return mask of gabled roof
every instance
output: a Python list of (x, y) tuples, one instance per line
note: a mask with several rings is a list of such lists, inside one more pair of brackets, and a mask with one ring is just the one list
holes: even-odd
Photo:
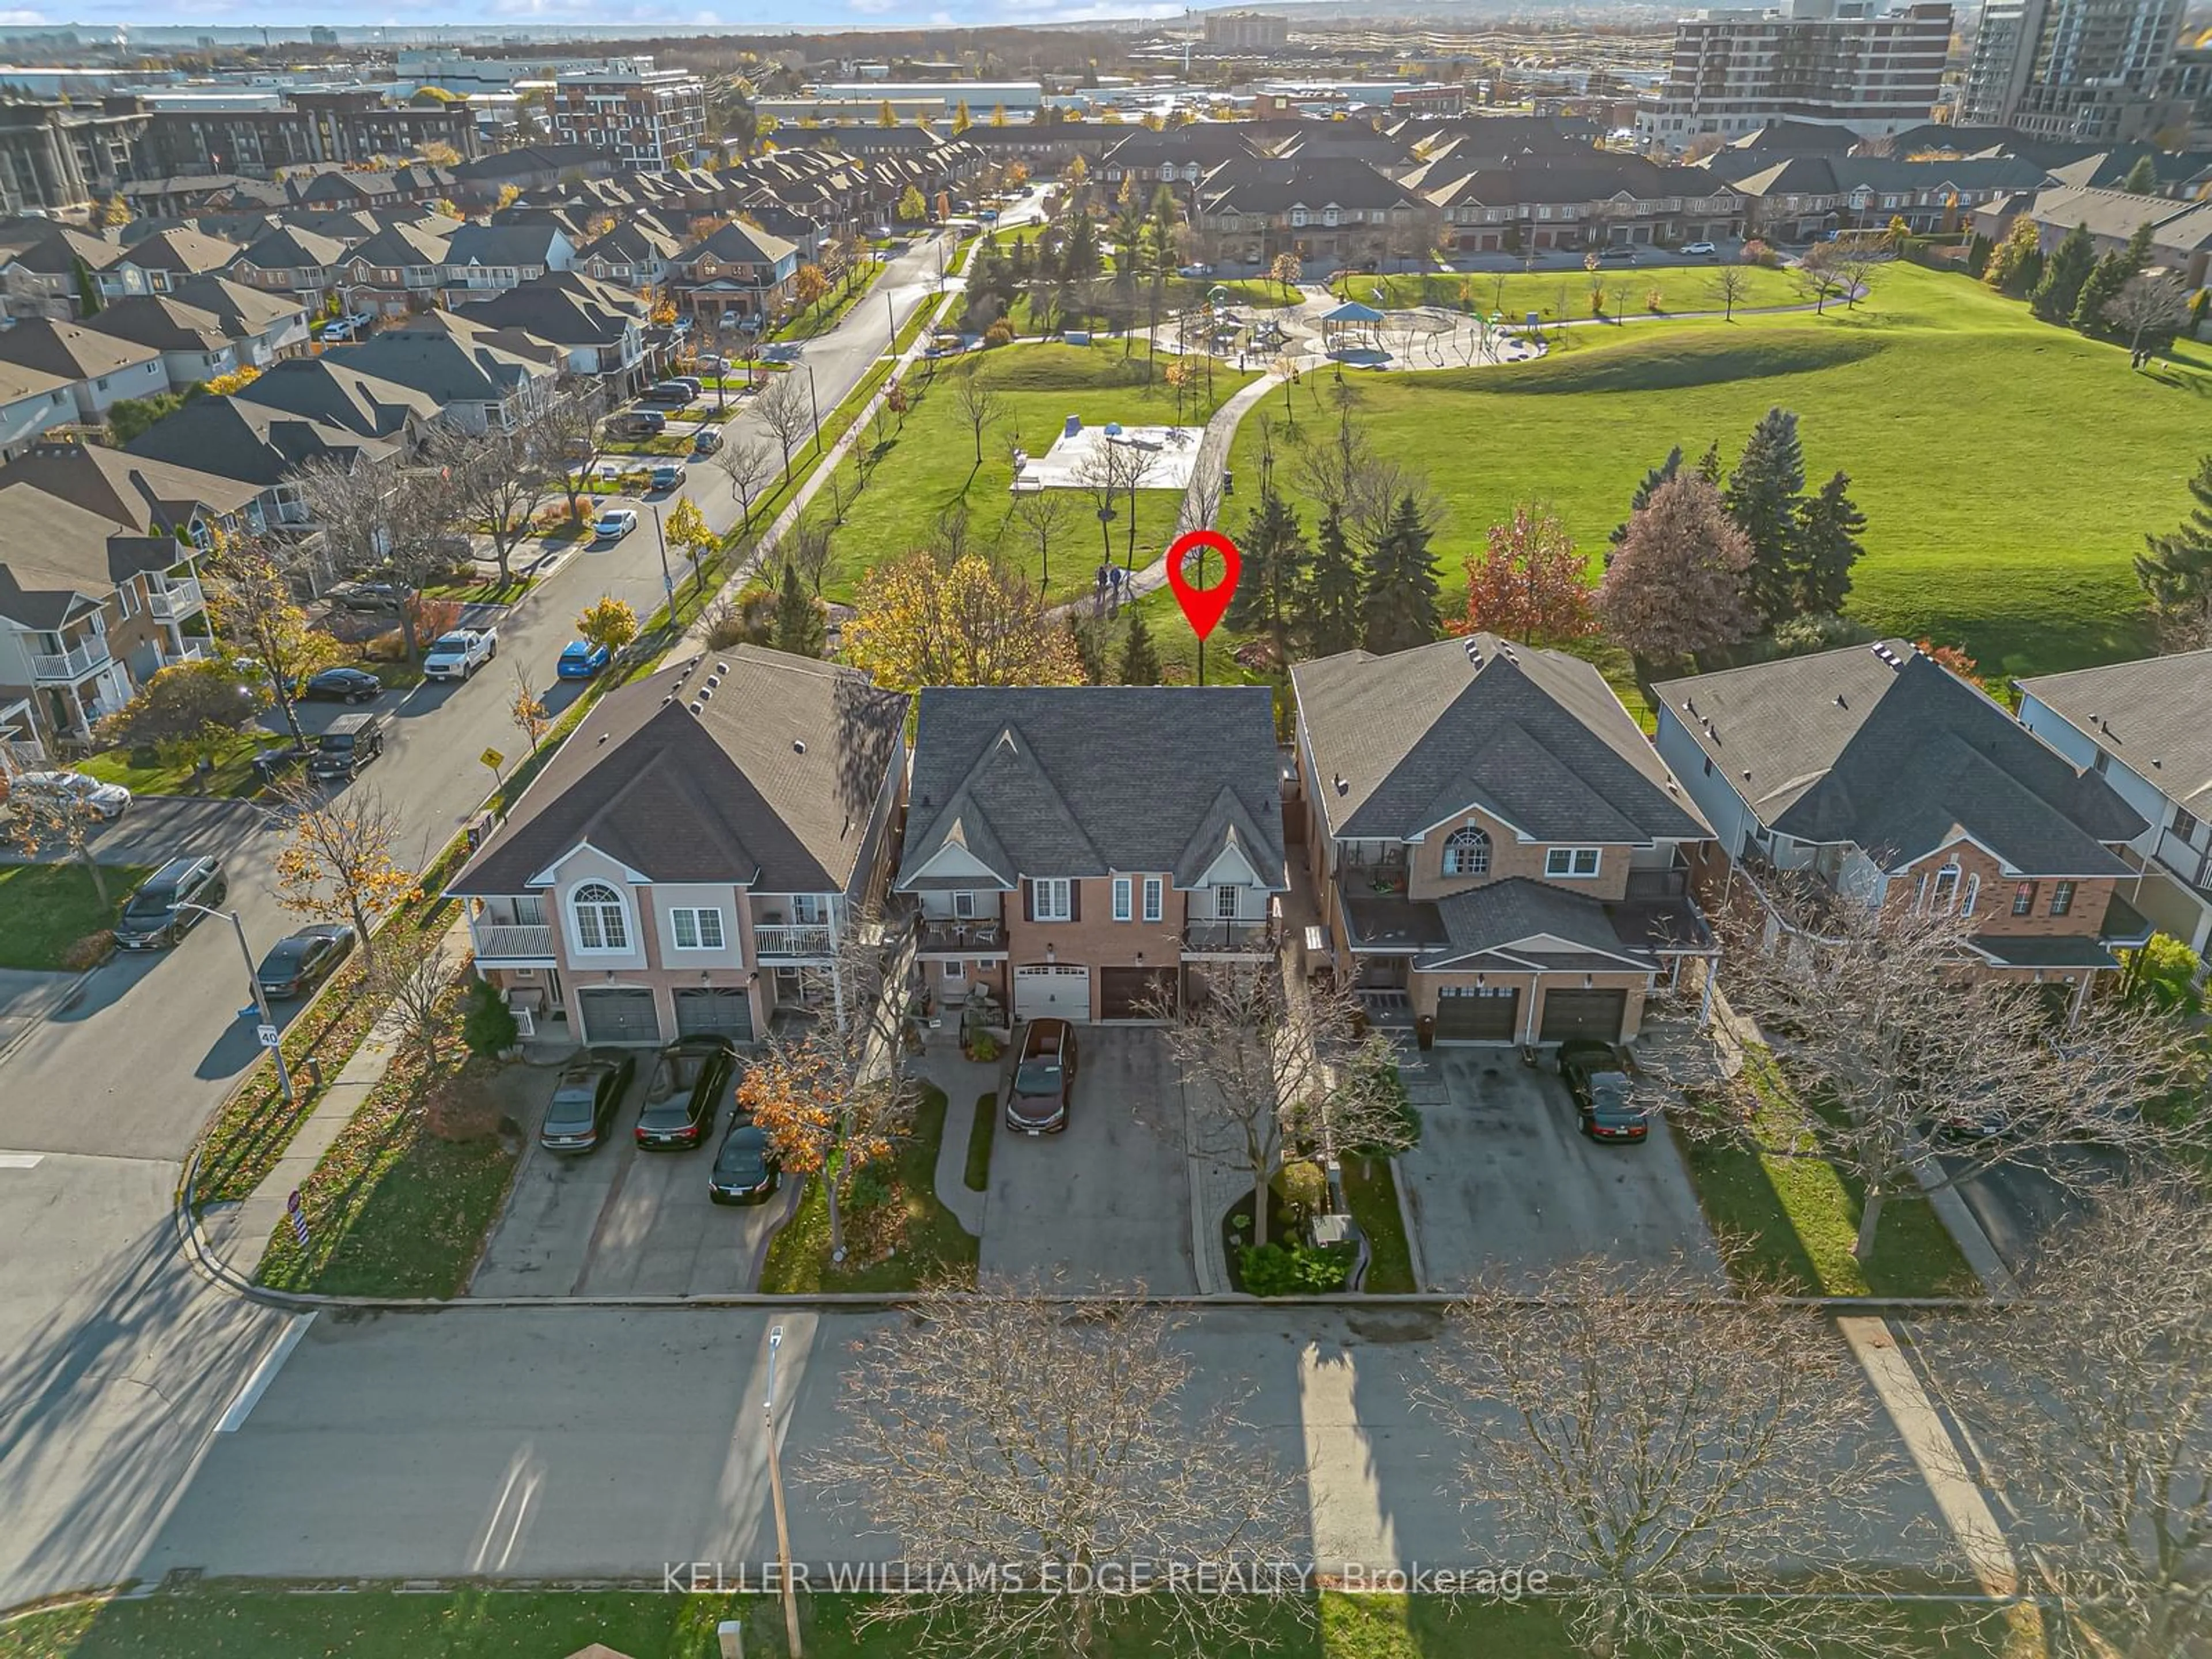
[(2020, 690), (2039, 700), (2175, 802), (2201, 818), (2212, 818), (2212, 648), (2115, 664), (2019, 681)]
[(1417, 836), (1476, 806), (1534, 840), (1648, 844), (1657, 839), (1704, 839), (1712, 832), (1595, 667), (1577, 658), (1477, 634), (1379, 658), (1360, 650), (1295, 665), (1291, 679), (1312, 755), (1323, 812), (1333, 836), (1399, 839)]
[(170, 298), (213, 316), (234, 338), (260, 333), (288, 318), (303, 318), (305, 307), (295, 296), (251, 288), (219, 276), (205, 275), (175, 284)]
[(1235, 848), (1272, 890), (1285, 887), (1279, 773), (1270, 696), (1264, 688), (1076, 687), (1073, 688), (927, 688), (921, 696), (901, 887), (927, 884), (929, 863), (949, 846), (958, 846), (1010, 888), (1019, 877), (1099, 877), (1113, 872), (1170, 872), (1177, 887), (1194, 886), (1227, 848)]
[(170, 295), (142, 295), (110, 301), (89, 321), (96, 332), (156, 350), (217, 352), (232, 343), (234, 337), (214, 313), (200, 310)]
[[(197, 398), (157, 422), (125, 447), (127, 453), (147, 456), (268, 488), (282, 483), (296, 468), (311, 461), (327, 460), (346, 466), (386, 459), (398, 453), (401, 446), (392, 440), (366, 435), (343, 426), (235, 395)], [(252, 388), (258, 391), (269, 376), (265, 374)]]
[(2145, 825), (2099, 775), (2077, 769), (1978, 690), (1902, 641), (1888, 641), (1662, 683), (1653, 692), (1768, 829), (1805, 842), (1855, 845), (1885, 870), (1895, 871), (1966, 836), (2021, 874), (2074, 877), (2127, 873), (2109, 846), (2137, 836)]
[(447, 263), (452, 265), (542, 265), (549, 263), (556, 244), (565, 240), (565, 232), (557, 225), (525, 222), (491, 225), (465, 224), (453, 233), (447, 245)]
[(43, 443), (0, 470), (0, 490), (22, 485), (109, 520), (112, 524), (142, 532), (172, 529), (187, 524), (199, 508), (221, 517), (241, 510), (257, 498), (258, 487), (228, 477), (97, 445)]
[(1654, 969), (1656, 950), (1701, 951), (1711, 945), (1711, 933), (1692, 908), (1679, 902), (1666, 908), (1678, 933), (1673, 937), (1653, 927), (1652, 906), (1607, 902), (1533, 879), (1515, 878), (1484, 884), (1433, 902), (1445, 940), (1416, 958), (1416, 965), (1425, 969), (1613, 971)]
[(448, 238), (418, 224), (392, 225), (347, 248), (343, 263), (395, 269), (425, 266), (441, 266), (446, 263)]
[(481, 302), (465, 305), (457, 315), (501, 330), (520, 329), (544, 341), (568, 347), (605, 344), (619, 340), (630, 327), (643, 325), (642, 305), (633, 296), (582, 272), (549, 273)]
[(125, 261), (143, 269), (157, 269), (184, 275), (194, 275), (218, 270), (230, 264), (240, 252), (239, 245), (201, 233), (196, 229), (179, 228), (161, 232), (131, 245)]
[(383, 376), (350, 355), (362, 348), (331, 349), (317, 357), (289, 359), (272, 365), (252, 382), (246, 393), (255, 404), (333, 424), (368, 437), (390, 438), (407, 428), (411, 422), (433, 422), (442, 411), (443, 401), (428, 391)]
[(654, 881), (743, 884), (771, 893), (845, 892), (854, 878), (877, 800), (898, 757), (908, 699), (852, 671), (748, 645), (668, 667), (603, 697), (448, 889), (458, 895), (516, 894), (528, 890), (551, 866), (586, 843)]
[(144, 536), (119, 531), (112, 521), (36, 489), (21, 485), (0, 491), (0, 520), (10, 526), (7, 546), (0, 551), (0, 615), (29, 629), (55, 629), (76, 611), (111, 593), (119, 582), (139, 572), (164, 570), (179, 562), (185, 551), (171, 535)]
[(325, 268), (339, 263), (346, 252), (345, 242), (313, 229), (286, 225), (247, 245), (237, 257), (237, 262), (266, 270)]
[(495, 330), (443, 313), (435, 322), (411, 319), (409, 326), (386, 331), (362, 343), (327, 350), (320, 361), (418, 392), (434, 401), (438, 410), (455, 401), (497, 402), (549, 372), (549, 363), (557, 356), (546, 343), (538, 342), (539, 353), (528, 356), (492, 338)]
[(72, 275), (78, 259), (94, 271), (105, 270), (124, 257), (125, 251), (118, 244), (58, 225), (46, 224), (21, 238), (0, 246), (0, 265), (20, 263), (26, 270), (48, 276)]
[(693, 242), (674, 257), (686, 264), (708, 255), (724, 263), (775, 264), (796, 253), (796, 245), (735, 219), (703, 239)]
[(159, 350), (83, 326), (43, 319), (28, 319), (0, 333), (0, 360), (74, 381), (88, 380), (159, 360)]

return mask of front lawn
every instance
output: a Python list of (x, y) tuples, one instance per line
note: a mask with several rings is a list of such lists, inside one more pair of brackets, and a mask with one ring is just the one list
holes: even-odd
[(245, 798), (257, 794), (261, 782), (252, 764), (255, 754), (264, 745), (279, 745), (284, 739), (257, 725), (230, 735), (211, 753), (212, 769), (202, 775), (191, 759), (164, 763), (150, 751), (117, 748), (95, 754), (76, 764), (76, 769), (103, 781), (122, 785), (136, 794)]
[(971, 1124), (963, 1170), (963, 1183), (969, 1190), (979, 1192), (988, 1191), (989, 1169), (999, 1114), (996, 1093), (989, 1093), (979, 1097)]
[(112, 927), (123, 900), (152, 872), (149, 866), (110, 864), (101, 866), (107, 893), (104, 902), (96, 890), (91, 872), (78, 862), (0, 865), (0, 969), (61, 972), (68, 967), (71, 946)]
[[(447, 582), (424, 588), (421, 594), (424, 599), (449, 599), (463, 605), (485, 603), (512, 604), (526, 595), (537, 582), (536, 577), (518, 573), (514, 580), (502, 585), (495, 576)], [(510, 559), (526, 562), (535, 555), (526, 539), (511, 550)]]
[[(890, 1190), (878, 1216), (856, 1212), (848, 1196), (842, 1216), (848, 1252), (845, 1263), (831, 1261), (827, 1196), (820, 1177), (809, 1177), (798, 1209), (771, 1243), (759, 1288), (766, 1293), (787, 1295), (905, 1291), (945, 1284), (974, 1288), (980, 1243), (938, 1200), (933, 1184), (947, 1103), (942, 1091), (926, 1085), (915, 1112), (912, 1133), (895, 1152)], [(889, 1255), (869, 1247), (878, 1240), (892, 1245)]]
[(1346, 1202), (1370, 1249), (1370, 1259), (1363, 1289), (1372, 1293), (1412, 1293), (1422, 1288), (1415, 1282), (1390, 1160), (1352, 1154), (1341, 1160), (1341, 1178)]

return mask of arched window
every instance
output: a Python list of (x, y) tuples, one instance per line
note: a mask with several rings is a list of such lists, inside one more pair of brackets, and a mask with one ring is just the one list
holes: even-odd
[(1946, 915), (1951, 914), (1956, 907), (1961, 876), (1960, 867), (1955, 861), (1942, 866), (1936, 873), (1929, 893), (1927, 908), (1935, 915)]
[(590, 882), (575, 888), (570, 900), (575, 927), (577, 948), (590, 951), (623, 951), (629, 949), (627, 913), (619, 892), (605, 883)]
[(1477, 876), (1488, 874), (1491, 860), (1491, 841), (1486, 831), (1474, 824), (1453, 832), (1444, 843), (1443, 871), (1446, 876)]

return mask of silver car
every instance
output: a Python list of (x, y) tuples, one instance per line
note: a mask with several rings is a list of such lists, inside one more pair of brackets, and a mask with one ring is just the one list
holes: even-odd
[(126, 787), (73, 770), (52, 770), (23, 773), (15, 778), (9, 787), (12, 795), (60, 804), (74, 803), (78, 808), (106, 822), (119, 817), (131, 804), (133, 796)]

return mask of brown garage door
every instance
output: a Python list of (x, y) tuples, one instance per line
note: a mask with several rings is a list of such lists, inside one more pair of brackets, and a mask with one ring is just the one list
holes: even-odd
[(1605, 990), (1552, 990), (1546, 995), (1539, 1039), (1547, 1043), (1583, 1038), (1613, 1042), (1620, 1038), (1627, 994), (1625, 989)]
[(1144, 969), (1108, 967), (1101, 969), (1101, 1019), (1107, 1020), (1159, 1018), (1157, 1006), (1164, 998), (1172, 1003), (1176, 971)]
[(1447, 986), (1439, 988), (1435, 1036), (1438, 1041), (1510, 1042), (1517, 1036), (1518, 989)]

